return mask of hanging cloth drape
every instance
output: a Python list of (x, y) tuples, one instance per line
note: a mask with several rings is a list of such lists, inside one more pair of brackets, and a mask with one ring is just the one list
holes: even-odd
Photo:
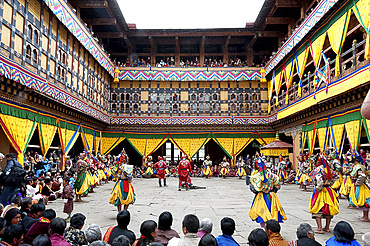
[(320, 65), (318, 63), (321, 56), (321, 52), (323, 48), (325, 42), (326, 34), (327, 33), (324, 33), (315, 40), (310, 46), (311, 55), (313, 59), (314, 63), (314, 65), (316, 68)]
[(316, 130), (314, 129), (315, 130), (308, 131), (308, 134), (309, 148), (310, 155), (311, 157), (313, 152), (316, 139)]
[(328, 128), (325, 127), (317, 129), (318, 135), (318, 137), (317, 135), (319, 141), (320, 151), (325, 151), (327, 137), (326, 133), (327, 135), (327, 129)]
[(284, 68), (285, 63), (284, 65), (283, 63), (283, 65), (280, 72), (277, 75), (275, 79), (275, 91), (277, 96), (278, 96), (280, 91), (283, 78)]
[(233, 155), (234, 143), (234, 138), (214, 138), (214, 139), (218, 144), (231, 159)]
[(95, 143), (94, 147), (95, 153), (97, 153), (101, 152), (100, 146), (101, 144), (102, 133), (100, 131), (96, 131), (95, 134)]
[(89, 134), (85, 133), (84, 129), (81, 125), (82, 140), (84, 147), (85, 150), (89, 152), (91, 152), (94, 148), (93, 144), (94, 142), (94, 135)]
[[(352, 9), (356, 16), (359, 22), (365, 30), (367, 34), (366, 38), (365, 51), (365, 59), (368, 60), (370, 59), (370, 39), (369, 22), (370, 18), (368, 14), (370, 10), (369, 5), (369, 0), (359, 0), (353, 7)], [(353, 0), (353, 4), (354, 3), (356, 2)]]
[(178, 138), (174, 135), (170, 135), (170, 141), (175, 145), (185, 154), (190, 158), (192, 158), (206, 143), (210, 140), (209, 136), (201, 138)]
[(268, 113), (270, 113), (271, 109), (271, 105), (272, 95), (275, 83), (276, 78), (275, 75), (275, 70), (273, 70), (272, 80), (268, 82), (270, 83), (268, 84), (269, 92), (268, 90), (269, 96), (269, 100), (268, 109)]
[(31, 138), (37, 126), (36, 122), (31, 120), (19, 118), (7, 115), (0, 114), (1, 121), (0, 123), (5, 133), (13, 147), (17, 152), (18, 156), (17, 158), (18, 162), (22, 165), (24, 164), (24, 153)]
[(108, 153), (126, 138), (123, 137), (103, 137), (102, 135), (101, 140), (101, 153), (104, 155), (110, 154)]
[(333, 125), (332, 127), (333, 133), (331, 134), (335, 137), (332, 137), (333, 141), (333, 145), (335, 142), (335, 146), (337, 147), (337, 153), (340, 153), (341, 144), (343, 135), (344, 125), (345, 124), (341, 124), (337, 125)]
[(155, 138), (151, 139), (147, 139), (146, 146), (146, 150), (144, 154), (144, 156), (145, 158), (153, 153), (163, 145), (167, 140), (167, 135), (161, 139), (157, 139)]
[[(68, 138), (65, 139), (67, 140), (66, 143), (67, 143), (65, 149), (64, 153), (66, 154), (64, 155), (68, 155), (69, 152), (72, 148), (77, 139), (80, 134), (80, 130), (81, 124), (79, 124), (76, 131), (74, 131), (72, 136), (70, 138), (68, 142)], [(68, 133), (67, 138), (71, 133), (71, 130), (67, 130), (67, 135)]]
[(47, 152), (49, 149), (56, 133), (57, 127), (57, 126), (46, 124), (39, 123), (38, 125), (39, 129), (39, 135), (41, 151), (42, 151), (44, 157), (46, 156)]
[(299, 84), (298, 92), (298, 96), (301, 97), (302, 88), (303, 84), (302, 83), (302, 79), (305, 69), (307, 61), (309, 49), (308, 48), (308, 43), (305, 49), (305, 50), (298, 55), (297, 54), (296, 50), (295, 53), (295, 59), (298, 75), (300, 79)]
[(286, 65), (284, 74), (286, 86), (287, 87), (286, 91), (286, 95), (285, 104), (288, 104), (289, 100), (289, 88), (291, 87), (293, 78), (294, 69), (295, 63), (293, 59), (288, 65)]
[(333, 51), (336, 53), (335, 72), (335, 76), (339, 76), (340, 74), (340, 60), (341, 50), (347, 33), (348, 25), (350, 19), (350, 15), (351, 11), (347, 12), (335, 22), (331, 25), (331, 26), (327, 31), (329, 41)]
[(352, 150), (357, 150), (358, 148), (359, 141), (359, 137), (361, 126), (361, 120), (356, 120), (354, 121), (346, 122), (345, 125), (345, 127), (347, 134), (351, 147)]

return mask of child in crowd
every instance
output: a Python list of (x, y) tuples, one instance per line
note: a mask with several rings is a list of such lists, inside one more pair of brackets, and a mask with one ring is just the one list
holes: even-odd
[(69, 177), (65, 177), (63, 180), (63, 190), (62, 197), (64, 200), (64, 207), (63, 212), (67, 214), (68, 214), (68, 216), (65, 221), (69, 221), (71, 218), (71, 214), (73, 210), (73, 199), (74, 197), (73, 190), (70, 185), (69, 182), (70, 182), (70, 178)]

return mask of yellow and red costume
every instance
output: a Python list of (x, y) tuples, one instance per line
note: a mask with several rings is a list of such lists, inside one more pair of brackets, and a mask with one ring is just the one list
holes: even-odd
[(182, 159), (179, 163), (178, 167), (179, 183), (179, 187), (178, 189), (180, 192), (183, 181), (185, 184), (186, 190), (188, 190), (190, 181), (190, 179), (189, 175), (191, 171), (191, 165), (189, 160), (187, 160), (187, 156), (185, 155), (181, 157)]
[(158, 178), (159, 178), (159, 184), (160, 188), (162, 186), (161, 181), (161, 179), (164, 179), (164, 186), (166, 186), (166, 179), (165, 174), (166, 176), (166, 170), (167, 166), (165, 161), (164, 161), (162, 157), (159, 156), (158, 159), (159, 161), (154, 164), (154, 169), (156, 170)]

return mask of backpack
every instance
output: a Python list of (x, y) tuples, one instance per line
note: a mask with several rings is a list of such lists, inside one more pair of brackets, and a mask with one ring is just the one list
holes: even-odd
[(4, 186), (10, 186), (20, 188), (25, 182), (24, 177), (26, 176), (27, 172), (27, 171), (23, 169), (23, 168), (16, 165), (15, 164), (13, 160), (13, 162), (14, 164), (12, 168), (5, 173), (5, 172), (2, 173), (0, 177), (1, 184)]

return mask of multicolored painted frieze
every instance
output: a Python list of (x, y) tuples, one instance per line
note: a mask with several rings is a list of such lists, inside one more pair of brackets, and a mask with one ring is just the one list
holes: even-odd
[(91, 116), (108, 123), (110, 122), (109, 116), (94, 108), (87, 104), (83, 101), (71, 95), (65, 91), (35, 74), (27, 69), (15, 63), (0, 55), (0, 75), (17, 82), (30, 88), (45, 94), (61, 102), (79, 110)]
[(253, 70), (239, 71), (170, 71), (148, 70), (143, 71), (141, 70), (136, 70), (121, 70), (118, 75), (118, 79), (121, 80), (135, 81), (139, 80), (162, 81), (239, 81), (260, 80), (261, 76), (260, 71)]
[(227, 124), (225, 125), (238, 124), (250, 124), (254, 125), (261, 124), (267, 124), (277, 119), (277, 114), (265, 117), (236, 117), (230, 116), (216, 117), (212, 116), (208, 117), (111, 117), (111, 124), (125, 124), (129, 125), (133, 124), (138, 125), (167, 125), (165, 124), (174, 125), (220, 125)]
[(73, 11), (64, 0), (43, 0), (46, 4), (57, 17), (68, 29), (81, 43), (92, 55), (100, 64), (103, 67), (107, 70), (110, 75), (114, 76), (114, 66), (108, 57), (104, 52), (97, 42), (96, 43), (89, 31), (86, 28), (82, 22), (81, 22)]
[(323, 16), (331, 9), (338, 0), (322, 0), (311, 13), (295, 31), (278, 51), (273, 58), (269, 61), (265, 67), (266, 74), (269, 74), (279, 62), (283, 60), (286, 55), (303, 39), (310, 30), (314, 27), (316, 23), (320, 21)]

